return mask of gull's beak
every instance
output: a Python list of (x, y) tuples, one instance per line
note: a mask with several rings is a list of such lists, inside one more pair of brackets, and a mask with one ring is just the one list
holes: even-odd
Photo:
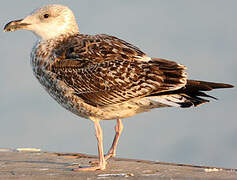
[(10, 32), (20, 29), (24, 29), (29, 25), (31, 24), (25, 23), (24, 24), (23, 19), (20, 20), (18, 20), (12, 21), (6, 24), (4, 28), (4, 32), (9, 32), (10, 30)]

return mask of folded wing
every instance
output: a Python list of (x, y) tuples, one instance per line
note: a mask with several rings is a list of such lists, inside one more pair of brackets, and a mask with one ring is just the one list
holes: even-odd
[(75, 94), (85, 101), (87, 103), (94, 106), (104, 106), (112, 104), (119, 103), (135, 98), (148, 96), (152, 94), (179, 89), (186, 85), (186, 78), (185, 67), (174, 62), (161, 59), (153, 59), (149, 61), (127, 60), (122, 59), (120, 60), (116, 60), (104, 61), (96, 63), (92, 63), (87, 60), (77, 60), (64, 59), (55, 62), (52, 70), (56, 75), (58, 79), (66, 83), (67, 85), (75, 90)]

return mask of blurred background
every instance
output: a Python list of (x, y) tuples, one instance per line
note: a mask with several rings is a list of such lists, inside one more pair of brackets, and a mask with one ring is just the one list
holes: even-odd
[[(72, 9), (79, 24), (80, 32), (90, 34), (104, 33), (116, 36), (134, 44), (152, 57), (160, 57), (176, 61), (187, 66), (190, 79), (224, 82), (237, 86), (237, 34), (237, 25), (236, 21), (237, 13), (237, 0), (231, 0), (226, 1), (220, 0), (191, 1), (187, 0), (152, 0), (146, 1), (142, 0), (118, 1), (105, 0), (95, 1), (69, 0), (65, 1), (59, 0), (41, 1), (23, 0), (19, 1), (10, 0), (1, 2), (0, 11), (1, 30), (9, 21), (23, 18), (36, 8), (46, 4), (55, 3), (67, 5)], [(55, 102), (43, 89), (32, 74), (30, 63), (30, 51), (37, 38), (30, 32), (20, 30), (13, 33), (6, 33), (0, 32), (0, 52), (1, 56), (0, 75), (0, 147), (5, 148), (28, 147), (39, 148), (46, 151), (69, 152), (78, 152), (92, 154), (97, 154), (96, 138), (94, 136), (94, 130), (93, 123), (88, 120), (78, 117), (67, 111)], [(237, 92), (235, 88), (214, 91), (209, 94), (219, 98), (218, 102), (214, 100), (197, 108), (184, 109), (174, 108), (157, 109), (123, 120), (125, 127), (118, 146), (117, 156), (121, 157), (181, 163), (224, 167), (237, 168), (237, 120), (236, 116), (237, 106)], [(112, 143), (115, 121), (101, 121), (104, 134), (104, 147), (106, 152)]]

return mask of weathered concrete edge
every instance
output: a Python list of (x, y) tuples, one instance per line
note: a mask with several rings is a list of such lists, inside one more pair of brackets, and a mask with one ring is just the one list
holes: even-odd
[[(175, 166), (190, 167), (194, 168), (211, 169), (224, 170), (226, 171), (237, 172), (237, 169), (233, 168), (227, 168), (211, 166), (193, 165), (178, 163), (161, 162), (157, 161), (143, 160), (136, 159), (122, 158), (118, 158), (114, 157), (110, 159), (112, 159), (116, 161), (126, 161), (150, 164), (157, 164), (164, 165)], [(72, 156), (76, 159), (82, 158), (86, 158), (90, 159), (94, 158), (98, 158), (98, 156), (88, 154), (80, 153), (67, 153), (49, 152), (44, 152), (47, 153), (59, 156)]]

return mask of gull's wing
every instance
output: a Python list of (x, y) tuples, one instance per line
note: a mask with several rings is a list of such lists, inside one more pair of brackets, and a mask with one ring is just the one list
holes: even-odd
[(55, 63), (52, 71), (57, 74), (56, 78), (66, 83), (67, 85), (75, 90), (75, 94), (84, 100), (85, 102), (94, 106), (103, 106), (123, 102), (133, 98), (147, 96), (155, 93), (178, 89), (184, 86), (186, 82), (186, 77), (183, 71), (183, 67), (176, 64), (174, 68), (168, 64), (162, 68), (163, 62), (156, 59), (156, 61), (146, 62), (119, 60), (101, 62), (97, 64), (87, 65), (79, 61), (71, 60), (62, 60)]

